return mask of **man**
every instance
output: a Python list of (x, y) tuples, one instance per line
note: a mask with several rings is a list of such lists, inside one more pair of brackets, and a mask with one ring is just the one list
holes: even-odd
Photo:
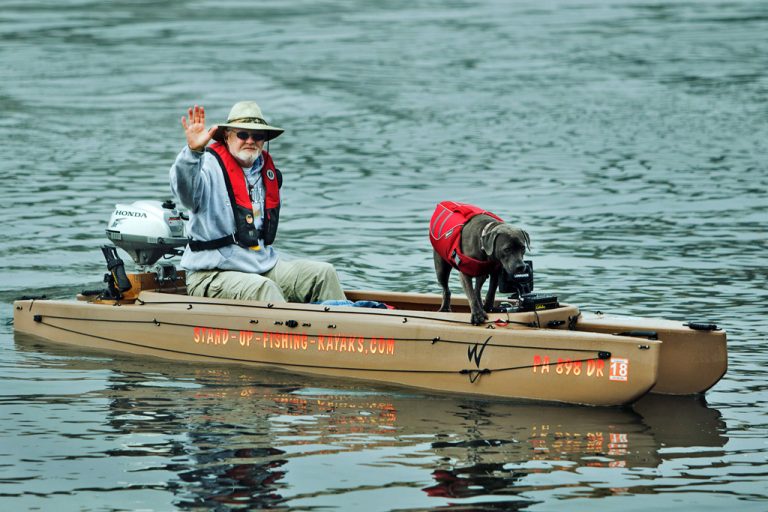
[[(345, 299), (336, 271), (330, 264), (305, 260), (283, 261), (273, 246), (279, 220), (281, 175), (268, 152), (263, 149), (264, 143), (282, 134), (284, 130), (267, 124), (258, 105), (250, 100), (233, 105), (226, 123), (206, 129), (204, 107), (196, 105), (188, 110), (188, 119), (182, 116), (181, 123), (186, 134), (187, 144), (177, 157), (170, 171), (171, 189), (190, 214), (187, 230), (190, 241), (182, 255), (181, 265), (187, 272), (187, 287), (189, 295), (225, 298), (260, 300), (272, 302), (309, 302)], [(212, 138), (216, 141), (208, 146)]]

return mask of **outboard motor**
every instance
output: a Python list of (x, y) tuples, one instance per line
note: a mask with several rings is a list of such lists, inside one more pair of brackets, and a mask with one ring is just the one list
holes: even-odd
[(180, 247), (184, 247), (188, 241), (185, 235), (184, 219), (181, 212), (176, 209), (175, 203), (169, 200), (164, 202), (147, 200), (140, 200), (129, 205), (123, 204), (117, 204), (110, 218), (106, 232), (107, 237), (118, 247), (127, 252), (139, 267), (147, 268), (155, 264), (164, 256), (173, 256), (181, 253)]
[[(176, 207), (175, 203), (169, 200), (164, 202), (147, 200), (142, 200), (129, 204), (117, 204), (110, 218), (105, 234), (115, 245), (103, 245), (102, 250), (109, 272), (103, 278), (108, 287), (104, 290), (85, 290), (81, 293), (86, 296), (98, 295), (101, 299), (118, 300), (125, 298), (126, 291), (136, 295), (135, 285), (126, 273), (123, 260), (117, 254), (117, 246), (127, 252), (137, 265), (140, 275), (150, 273), (150, 267), (156, 264), (161, 258), (174, 256), (183, 253), (179, 248), (185, 246), (188, 241), (185, 235), (185, 217)], [(155, 269), (153, 282), (163, 285), (177, 285), (181, 278), (172, 263), (159, 263)], [(136, 282), (143, 283), (140, 277)]]
[[(175, 286), (184, 279), (176, 271), (176, 267), (170, 262), (158, 264), (153, 273), (150, 268), (162, 258), (180, 255), (188, 241), (185, 235), (185, 215), (177, 210), (174, 202), (169, 200), (164, 202), (143, 200), (127, 204), (116, 204), (106, 231), (107, 237), (116, 245), (104, 245), (101, 249), (109, 271), (103, 278), (108, 287), (104, 290), (83, 290), (82, 296), (98, 296), (102, 299), (113, 300), (121, 300), (127, 295), (137, 295), (136, 286), (141, 290), (145, 282), (143, 277), (134, 277), (150, 274), (152, 282), (164, 286), (168, 285)], [(126, 275), (124, 262), (117, 253), (117, 247), (128, 253), (138, 267), (139, 274)]]

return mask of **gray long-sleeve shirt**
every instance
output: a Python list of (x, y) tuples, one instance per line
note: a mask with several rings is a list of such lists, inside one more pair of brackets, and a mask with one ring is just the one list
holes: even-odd
[[(187, 224), (187, 235), (195, 240), (211, 240), (235, 233), (235, 222), (222, 171), (214, 156), (208, 153), (192, 151), (186, 144), (170, 169), (170, 182), (171, 190), (183, 206), (188, 209), (190, 218)], [(261, 240), (260, 250), (254, 250), (235, 245), (229, 245), (218, 249), (193, 252), (187, 245), (181, 260), (181, 267), (189, 272), (217, 269), (263, 274), (273, 268), (278, 258), (277, 251), (271, 246), (265, 246)], [(251, 200), (261, 200), (260, 211), (264, 211), (263, 199), (265, 195), (263, 185), (259, 179), (254, 186), (255, 197)], [(255, 180), (259, 174), (264, 159), (260, 156), (246, 175)], [(254, 221), (257, 229), (261, 227), (262, 219), (258, 218)]]

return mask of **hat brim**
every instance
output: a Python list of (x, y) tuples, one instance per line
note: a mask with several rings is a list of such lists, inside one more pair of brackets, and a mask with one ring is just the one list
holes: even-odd
[(263, 131), (266, 135), (266, 141), (272, 140), (282, 134), (285, 131), (281, 128), (263, 124), (248, 122), (246, 123), (230, 123), (220, 124), (213, 136), (213, 139), (219, 142), (224, 142), (224, 133), (227, 128), (245, 129), (255, 131)]

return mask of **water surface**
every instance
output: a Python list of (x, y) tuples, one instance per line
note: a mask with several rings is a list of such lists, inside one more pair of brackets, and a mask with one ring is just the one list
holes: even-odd
[[(282, 2), (174, 1), (8, 1), (0, 15), (0, 128), (7, 142), (0, 191), (0, 300), (5, 327), (0, 327), (0, 500), (2, 509), (183, 510), (251, 508), (373, 510), (567, 510), (674, 508), (764, 510), (768, 504), (768, 435), (766, 265), (768, 98), (768, 5), (758, 2), (493, 1)], [(288, 257), (306, 256), (333, 262), (347, 287), (436, 293), (426, 229), (434, 205), (445, 198), (479, 204), (528, 229), (533, 239), (537, 286), (587, 310), (714, 321), (729, 330), (729, 372), (704, 398), (647, 397), (631, 409), (602, 409), (485, 401), (231, 367), (204, 367), (86, 352), (13, 335), (11, 302), (25, 293), (60, 298), (101, 285), (104, 226), (115, 203), (168, 197), (167, 170), (184, 141), (178, 119), (190, 104), (203, 104), (213, 120), (222, 120), (235, 100), (257, 99), (269, 121), (287, 130), (270, 148), (287, 180), (278, 248)]]

